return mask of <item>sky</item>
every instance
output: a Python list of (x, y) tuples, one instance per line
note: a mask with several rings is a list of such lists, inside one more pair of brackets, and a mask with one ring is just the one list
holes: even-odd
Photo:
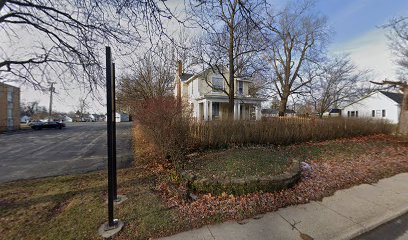
[[(396, 77), (392, 54), (388, 47), (388, 42), (386, 36), (386, 31), (380, 27), (392, 18), (404, 15), (408, 15), (408, 0), (316, 0), (316, 11), (323, 15), (327, 16), (329, 25), (334, 33), (328, 46), (329, 54), (349, 54), (354, 63), (361, 69), (368, 69), (372, 70), (372, 76), (374, 81), (380, 81), (385, 78), (392, 79)], [(54, 99), (54, 109), (58, 111), (73, 111), (77, 108), (79, 97), (83, 97), (85, 93), (77, 91), (68, 93), (60, 88), (57, 83), (56, 88), (57, 93)], [(35, 100), (40, 101), (40, 105), (48, 106), (49, 100), (49, 96), (40, 92), (33, 91), (30, 86), (21, 86), (21, 98), (23, 102), (33, 101)], [(90, 102), (90, 112), (100, 113), (104, 112), (104, 106), (98, 101)], [(271, 0), (278, 8), (284, 5), (286, 1), (278, 0)]]

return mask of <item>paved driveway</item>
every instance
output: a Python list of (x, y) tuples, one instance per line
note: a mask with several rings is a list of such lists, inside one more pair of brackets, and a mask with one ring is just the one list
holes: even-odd
[[(99, 170), (105, 168), (107, 164), (107, 154), (106, 123), (102, 122), (96, 123), (68, 123), (66, 128), (61, 130), (55, 129), (45, 129), (37, 131), (31, 130), (20, 131), (12, 133), (0, 134), (0, 182), (4, 182), (23, 179), (62, 175)], [(118, 167), (123, 166), (129, 163), (132, 158), (131, 135), (132, 123), (117, 123), (117, 151)]]

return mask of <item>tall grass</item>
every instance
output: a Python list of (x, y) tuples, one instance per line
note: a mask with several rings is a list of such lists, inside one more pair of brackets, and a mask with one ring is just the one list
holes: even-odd
[(393, 127), (386, 122), (376, 120), (360, 118), (332, 118), (326, 119), (304, 118), (273, 118), (268, 120), (258, 121), (229, 121), (207, 122), (195, 122), (190, 125), (190, 136), (193, 142), (199, 146), (205, 148), (222, 147), (232, 145), (272, 144), (275, 145), (285, 145), (310, 141), (317, 141), (340, 138), (366, 135), (382, 133), (391, 133)]
[(359, 136), (382, 133), (390, 133), (392, 130), (392, 126), (386, 122), (369, 119), (359, 118), (332, 118), (326, 119), (304, 118), (276, 118), (260, 121), (225, 121), (197, 122), (190, 119), (190, 113), (182, 109), (188, 109), (188, 107), (181, 107), (173, 97), (165, 97), (145, 101), (138, 104), (138, 111), (134, 113), (139, 122), (141, 128), (145, 139), (154, 144), (162, 157), (172, 161), (176, 164), (181, 160), (183, 160), (185, 155), (196, 149), (216, 148), (240, 145), (265, 145), (269, 144), (278, 145), (286, 145), (310, 141), (317, 141), (347, 137)]

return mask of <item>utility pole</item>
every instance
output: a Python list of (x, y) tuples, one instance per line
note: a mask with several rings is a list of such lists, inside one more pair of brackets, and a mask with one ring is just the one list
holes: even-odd
[(50, 84), (51, 84), (49, 91), (50, 89), (50, 98), (49, 107), (48, 122), (52, 121), (51, 120), (52, 112), (52, 106), (53, 96), (53, 92), (55, 92), (55, 90), (54, 86), (55, 82), (51, 82)]

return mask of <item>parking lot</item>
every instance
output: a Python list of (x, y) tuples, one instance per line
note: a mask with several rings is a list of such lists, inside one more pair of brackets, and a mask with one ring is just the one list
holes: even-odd
[[(0, 134), (0, 182), (6, 182), (21, 179), (37, 178), (41, 177), (62, 175), (85, 172), (103, 169), (107, 166), (107, 151), (106, 122), (96, 122), (92, 123), (67, 123), (67, 127), (61, 130), (57, 129), (29, 130), (25, 130), (9, 133)], [(128, 165), (132, 158), (132, 149), (131, 138), (132, 122), (124, 122), (122, 123), (117, 123), (117, 159), (119, 167)]]

